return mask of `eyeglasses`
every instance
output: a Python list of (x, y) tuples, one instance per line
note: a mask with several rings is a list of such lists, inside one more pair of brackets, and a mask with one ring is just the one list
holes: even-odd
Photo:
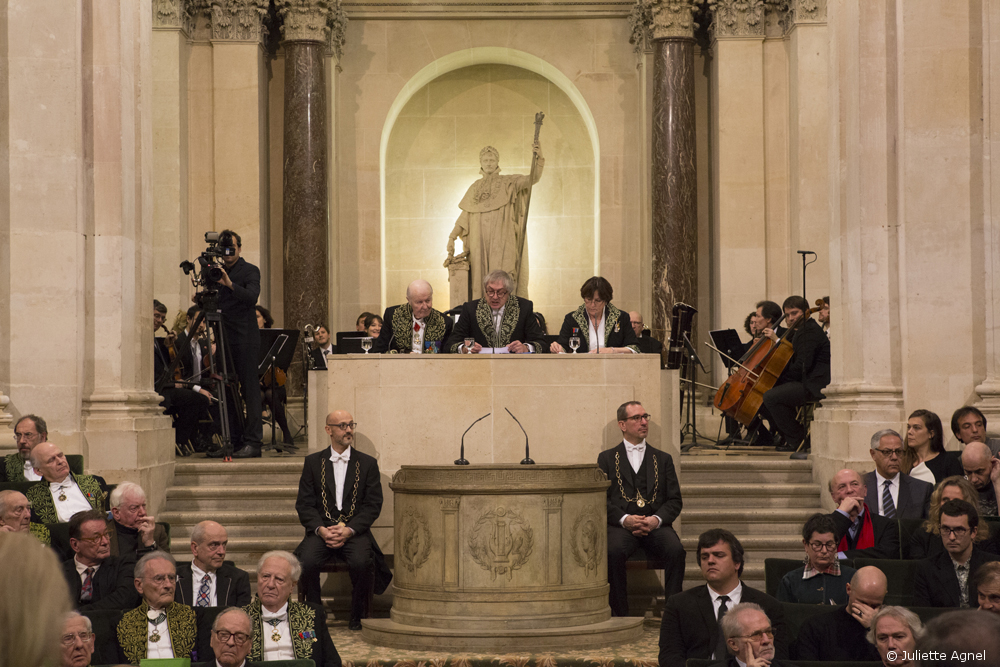
[(176, 574), (162, 574), (151, 577), (152, 581), (157, 584), (161, 584), (167, 581), (172, 583), (176, 581)]
[(110, 540), (110, 533), (111, 532), (107, 531), (91, 537), (85, 538), (79, 538), (78, 542), (79, 541), (97, 544), (105, 540)]
[(903, 451), (901, 448), (891, 449), (882, 449), (876, 448), (875, 451), (888, 458), (897, 458), (901, 457)]
[(94, 636), (93, 633), (87, 632), (79, 632), (79, 633), (63, 635), (60, 639), (61, 644), (64, 646), (71, 646), (75, 644), (77, 639), (86, 644), (88, 642), (92, 640)]
[(823, 542), (813, 541), (808, 543), (809, 547), (818, 552), (827, 551), (832, 552), (836, 550), (837, 545), (833, 542)]
[(232, 639), (237, 646), (245, 644), (250, 638), (249, 634), (241, 633), (233, 633), (226, 631), (216, 631), (215, 633), (218, 639), (223, 643), (228, 643)]
[(756, 631), (748, 635), (742, 635), (734, 636), (734, 638), (742, 638), (751, 640), (753, 642), (758, 642), (762, 640), (765, 634), (769, 636), (773, 641), (774, 635), (773, 628), (770, 627), (765, 629)]
[(964, 527), (948, 527), (942, 525), (940, 528), (942, 534), (950, 534), (960, 538), (964, 536), (971, 531)]
[(640, 415), (635, 415), (627, 418), (622, 421), (631, 421), (635, 423), (639, 423), (644, 420), (649, 422), (651, 419), (651, 414), (642, 414)]
[(584, 302), (589, 305), (595, 305), (607, 303), (604, 300), (598, 297), (599, 298), (584, 298)]
[(336, 424), (327, 424), (327, 426), (337, 428), (341, 430), (354, 430), (357, 426), (357, 422), (351, 421), (353, 422), (347, 422)]
[(487, 289), (486, 294), (488, 297), (501, 298), (508, 295), (510, 293), (506, 290), (495, 290)]
[(19, 441), (23, 439), (28, 439), (37, 437), (39, 433), (19, 433), (15, 431), (15, 441)]

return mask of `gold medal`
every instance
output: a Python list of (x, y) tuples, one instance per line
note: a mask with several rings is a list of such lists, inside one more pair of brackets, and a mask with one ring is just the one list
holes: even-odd
[(157, 643), (159, 642), (161, 638), (157, 630), (154, 629), (153, 633), (149, 636), (149, 640), (153, 643)]
[(61, 489), (60, 491), (60, 495), (58, 496), (58, 500), (61, 501), (65, 501), (67, 500), (67, 496), (65, 494)]
[(276, 643), (280, 641), (281, 639), (281, 635), (275, 626), (271, 635), (271, 637), (272, 641)]
[(645, 505), (645, 501), (641, 497), (637, 499), (636, 503), (638, 507), (643, 508)]

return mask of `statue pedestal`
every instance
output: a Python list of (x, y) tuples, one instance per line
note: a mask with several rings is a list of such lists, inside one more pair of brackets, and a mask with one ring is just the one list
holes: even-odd
[(461, 466), (404, 466), (393, 476), (395, 545), (394, 602), (390, 619), (368, 619), (363, 622), (364, 639), (378, 645), (401, 648), (496, 652), (569, 648), (595, 648), (634, 640), (642, 636), (642, 617), (612, 618), (608, 607), (606, 493), (609, 483), (596, 465), (537, 465), (497, 464)]
[(470, 281), (469, 276), (470, 271), (468, 261), (459, 261), (448, 264), (449, 274), (450, 308), (455, 308), (463, 304), (471, 299)]

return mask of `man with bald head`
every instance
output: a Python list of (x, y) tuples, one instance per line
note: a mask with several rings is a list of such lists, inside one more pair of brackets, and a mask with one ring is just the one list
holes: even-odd
[(0, 533), (7, 532), (29, 532), (36, 536), (41, 542), (47, 546), (51, 544), (51, 537), (48, 528), (42, 524), (31, 522), (31, 506), (26, 496), (15, 490), (0, 491)]
[(89, 475), (76, 475), (71, 472), (65, 456), (59, 447), (49, 442), (43, 442), (34, 447), (31, 452), (31, 460), (35, 470), (43, 479), (28, 489), (26, 495), (32, 506), (32, 521), (39, 523), (67, 523), (75, 513), (92, 509), (104, 510), (104, 501), (107, 495), (107, 488), (103, 478)]
[(383, 497), (378, 463), (374, 458), (357, 450), (355, 436), (357, 425), (349, 411), (337, 410), (327, 415), (325, 429), (330, 439), (330, 448), (306, 456), (298, 492), (295, 510), (307, 534), (295, 553), (301, 561), (303, 586), (307, 602), (322, 604), (319, 576), (321, 567), (331, 561), (347, 562), (352, 583), (352, 601), (349, 627), (353, 630), (361, 630), (361, 619), (367, 617), (369, 592), (374, 587), (376, 593), (383, 592), (392, 578), (370, 528), (381, 512)]
[(225, 561), (228, 542), (227, 530), (220, 524), (209, 520), (197, 524), (192, 531), (190, 547), (193, 558), (191, 562), (178, 564), (175, 601), (194, 607), (219, 607), (244, 606), (251, 601), (251, 587), (248, 573)]
[(452, 320), (433, 308), (433, 287), (425, 280), (419, 279), (410, 283), (406, 291), (406, 303), (386, 309), (383, 318), (384, 323), (378, 338), (374, 343), (372, 351), (378, 353), (396, 352), (405, 353), (443, 352), (444, 343), (451, 333)]
[(829, 612), (810, 617), (803, 622), (796, 640), (792, 647), (792, 659), (798, 661), (880, 661), (877, 648), (866, 640), (866, 634), (887, 593), (887, 579), (881, 570), (871, 565), (859, 569), (847, 586), (848, 604), (840, 606)]
[(961, 456), (961, 461), (965, 476), (976, 489), (979, 494), (979, 512), (981, 516), (998, 516), (998, 497), (997, 488), (1000, 483), (1000, 460), (992, 456), (990, 448), (984, 443), (977, 441), (973, 441), (967, 444)]
[(38, 481), (42, 478), (35, 472), (30, 460), (30, 451), (38, 444), (47, 440), (47, 427), (45, 422), (42, 418), (35, 415), (24, 415), (16, 422), (14, 429), (17, 451), (3, 458), (0, 462), (0, 482), (15, 482)]
[(629, 314), (630, 322), (635, 333), (638, 342), (637, 345), (640, 352), (645, 353), (662, 354), (662, 342), (651, 336), (643, 336), (644, 324), (641, 313), (637, 311), (631, 311)]
[(897, 521), (880, 516), (869, 508), (865, 501), (867, 490), (866, 485), (861, 475), (853, 469), (844, 469), (837, 472), (831, 480), (828, 487), (832, 498), (837, 508), (830, 516), (836, 528), (835, 537), (839, 559), (872, 558), (898, 559), (900, 555), (899, 529)]

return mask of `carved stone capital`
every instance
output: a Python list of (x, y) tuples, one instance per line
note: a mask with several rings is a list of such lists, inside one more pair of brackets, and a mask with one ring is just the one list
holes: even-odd
[(789, 4), (788, 0), (765, 0), (765, 36), (768, 38), (781, 38), (786, 34), (789, 24)]
[(765, 0), (710, 0), (713, 10), (713, 18), (711, 26), (711, 34), (714, 39), (730, 37), (752, 37), (765, 35), (765, 23), (764, 19), (765, 7)]
[(348, 22), (347, 16), (340, 0), (336, 1), (335, 6), (332, 7), (327, 20), (329, 28), (327, 43), (327, 54), (336, 58), (338, 64), (342, 58), (343, 48), (346, 41), (346, 30)]
[(261, 41), (268, 32), (263, 20), (267, 17), (268, 7), (268, 0), (211, 0), (211, 24), (213, 40), (254, 41)]
[(789, 19), (786, 29), (790, 30), (792, 26), (796, 25), (807, 24), (826, 23), (827, 19), (827, 0), (789, 0)]
[(190, 29), (188, 33), (192, 40), (206, 42), (212, 38), (212, 0), (186, 0), (188, 13), (190, 18)]
[(282, 19), (281, 29), (283, 41), (307, 41), (326, 42), (330, 28), (328, 22), (331, 7), (336, 4), (335, 0), (276, 0), (275, 4), (278, 14)]
[(153, 0), (152, 7), (153, 29), (175, 29), (184, 30), (189, 27), (190, 20), (190, 16), (186, 0)]
[(697, 27), (694, 16), (698, 3), (693, 0), (652, 0), (652, 38), (656, 40), (672, 38), (694, 38), (694, 32)]

